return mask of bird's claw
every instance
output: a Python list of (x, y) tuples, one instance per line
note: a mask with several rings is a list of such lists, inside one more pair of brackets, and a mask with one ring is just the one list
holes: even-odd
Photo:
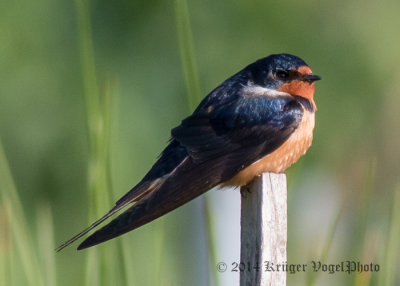
[(244, 199), (247, 195), (248, 194), (252, 193), (251, 192), (251, 184), (246, 184), (248, 185), (245, 185), (240, 188), (241, 195)]

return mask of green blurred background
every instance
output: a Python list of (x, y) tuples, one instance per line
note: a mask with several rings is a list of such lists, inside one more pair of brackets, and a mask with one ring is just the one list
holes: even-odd
[(273, 53), (292, 53), (304, 59), (323, 80), (317, 83), (315, 100), (318, 107), (314, 141), (307, 155), (288, 171), (289, 221), (288, 262), (311, 264), (312, 260), (335, 264), (348, 260), (380, 264), (380, 272), (356, 274), (338, 273), (332, 274), (307, 272), (288, 275), (288, 285), (399, 285), (400, 277), (397, 271), (400, 233), (400, 131), (400, 59), (399, 52), (400, 2), (395, 0), (375, 1), (225, 1), (97, 1), (6, 0), (0, 2), (0, 134), (4, 152), (0, 150), (0, 285), (238, 285), (239, 273), (218, 273), (215, 266), (220, 260), (228, 264), (239, 260), (239, 226), (240, 198), (238, 190), (214, 190), (166, 216), (129, 234), (88, 251), (75, 252), (76, 244), (55, 255), (54, 248), (108, 210), (118, 198), (138, 182), (154, 162), (169, 138), (170, 130), (192, 111), (197, 94), (204, 96), (225, 79), (255, 60)]

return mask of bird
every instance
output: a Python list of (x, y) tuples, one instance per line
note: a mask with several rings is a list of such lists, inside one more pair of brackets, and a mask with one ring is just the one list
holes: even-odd
[(294, 55), (281, 53), (269, 55), (250, 64), (223, 82), (206, 96), (191, 115), (184, 119), (180, 125), (171, 130), (171, 137), (166, 148), (162, 151), (155, 163), (139, 183), (117, 201), (110, 211), (87, 228), (61, 245), (55, 250), (59, 251), (86, 234), (123, 208), (128, 208), (107, 224), (87, 237), (76, 249), (81, 250), (107, 241), (144, 225), (164, 215), (201, 195), (214, 187), (237, 186), (244, 186), (260, 175), (265, 172), (282, 173), (306, 153), (312, 143), (315, 120), (316, 105), (314, 101), (315, 81), (321, 80), (302, 59)]

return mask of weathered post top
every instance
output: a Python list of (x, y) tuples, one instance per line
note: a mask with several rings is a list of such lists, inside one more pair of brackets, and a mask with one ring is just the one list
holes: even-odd
[[(287, 244), (287, 187), (285, 174), (265, 173), (258, 177), (249, 185), (241, 189), (242, 194), (241, 209), (241, 267), (240, 286), (282, 286), (286, 285), (286, 271), (276, 269), (277, 264), (287, 264), (287, 258), (286, 250)], [(270, 271), (272, 266), (275, 271)]]

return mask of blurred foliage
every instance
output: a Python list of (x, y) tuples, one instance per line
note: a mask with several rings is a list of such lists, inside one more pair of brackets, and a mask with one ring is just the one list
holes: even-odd
[[(272, 53), (288, 52), (302, 57), (323, 80), (317, 83), (315, 99), (318, 107), (314, 143), (307, 155), (288, 171), (289, 201), (289, 262), (306, 263), (324, 256), (331, 264), (350, 259), (381, 264), (381, 271), (367, 276), (341, 274), (321, 274), (313, 280), (314, 285), (398, 285), (400, 278), (393, 267), (398, 264), (398, 195), (394, 196), (399, 183), (400, 159), (399, 107), (400, 103), (399, 39), (398, 35), (400, 1), (315, 1), (187, 1), (189, 15), (177, 14), (179, 1), (49, 1), (6, 1), (0, 1), (0, 133), (5, 155), (1, 152), (0, 187), (0, 285), (12, 277), (19, 277), (11, 284), (54, 285), (83, 285), (89, 271), (85, 266), (88, 252), (77, 252), (71, 247), (54, 256), (48, 250), (88, 225), (89, 190), (93, 183), (110, 196), (111, 200), (101, 197), (96, 216), (108, 210), (113, 202), (141, 179), (166, 144), (170, 130), (189, 114), (188, 106), (194, 104), (200, 90), (203, 96), (225, 79), (251, 62)], [(168, 215), (121, 238), (98, 247), (100, 253), (104, 251), (103, 269), (115, 267), (119, 285), (171, 285), (208, 284), (210, 275), (221, 277), (226, 274), (210, 273), (207, 238), (203, 217), (204, 208), (195, 201)], [(88, 181), (88, 168), (98, 147), (105, 161), (95, 182)], [(89, 117), (98, 111), (106, 119), (101, 133), (93, 134)], [(288, 275), (289, 285), (306, 285), (307, 274)], [(87, 96), (91, 91), (103, 102), (91, 112)], [(80, 18), (78, 6), (87, 7), (87, 18)], [(193, 86), (193, 96), (187, 97), (187, 88)], [(222, 243), (232, 237), (217, 237)], [(190, 19), (191, 26), (178, 24)], [(216, 259), (221, 260), (217, 249)]]

